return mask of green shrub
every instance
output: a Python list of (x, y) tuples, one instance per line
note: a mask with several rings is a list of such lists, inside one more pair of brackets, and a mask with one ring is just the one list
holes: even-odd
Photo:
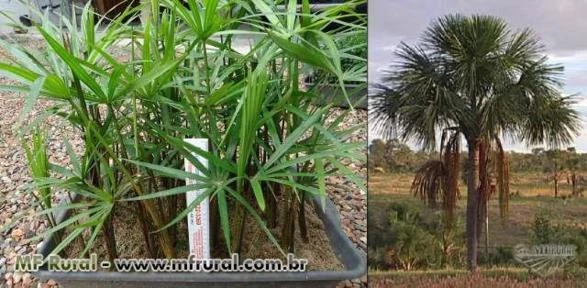
[(568, 267), (568, 268), (564, 270), (564, 275), (568, 278), (572, 279), (581, 280), (581, 278), (584, 282), (587, 282), (587, 268), (583, 266), (573, 265)]
[(504, 266), (517, 265), (518, 263), (514, 260), (512, 247), (499, 246), (494, 250), (490, 250), (488, 254), (484, 253), (480, 253), (479, 258), (479, 263), (483, 265), (492, 266)]
[(580, 267), (587, 267), (587, 230), (569, 226), (562, 224), (556, 225), (552, 224), (552, 218), (550, 213), (546, 212), (536, 214), (533, 229), (533, 235), (531, 241), (535, 244), (547, 244), (568, 245), (572, 245), (576, 246), (576, 251), (577, 255), (575, 259), (574, 263)]
[(550, 219), (551, 218), (550, 213), (546, 213), (542, 212), (536, 214), (532, 231), (533, 231), (533, 236), (532, 241), (536, 244), (550, 244), (553, 237), (553, 228), (551, 224)]
[(448, 227), (442, 212), (427, 209), (422, 203), (408, 201), (399, 203), (374, 204), (369, 211), (369, 263), (371, 268), (378, 269), (400, 269), (404, 270), (438, 268), (448, 265), (452, 266), (462, 262), (464, 247), (464, 232), (458, 222)]
[(405, 214), (396, 214), (390, 218), (390, 222), (394, 235), (393, 244), (388, 251), (388, 263), (395, 268), (406, 270), (410, 270), (414, 268), (421, 268), (435, 265), (439, 262), (434, 235), (419, 223), (420, 218), (417, 213), (409, 212)]
[(576, 251), (577, 255), (574, 261), (574, 265), (580, 267), (587, 268), (587, 231), (583, 229), (582, 230), (570, 227), (561, 226), (557, 228), (557, 235), (558, 235), (556, 243), (572, 245), (576, 246)]

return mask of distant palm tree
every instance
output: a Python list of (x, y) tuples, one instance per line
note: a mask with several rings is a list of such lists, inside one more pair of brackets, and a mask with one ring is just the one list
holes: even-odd
[(559, 183), (562, 178), (566, 174), (563, 156), (563, 151), (557, 149), (548, 150), (544, 151), (543, 155), (544, 159), (544, 167), (545, 171), (549, 174), (549, 178), (553, 181), (554, 196), (556, 199), (559, 195)]
[(578, 196), (577, 181), (577, 171), (579, 168), (580, 160), (578, 157), (577, 153), (576, 148), (572, 147), (568, 147), (567, 150), (567, 155), (566, 164), (569, 171), (569, 178), (571, 179), (568, 179), (571, 185), (571, 191), (572, 191), (571, 195), (574, 197)]
[[(437, 134), (449, 135), (447, 139), (457, 138), (465, 140), (468, 148), (467, 173), (467, 215), (466, 223), (467, 245), (467, 264), (471, 271), (476, 270), (477, 258), (479, 203), (487, 174), (479, 171), (486, 170), (487, 158), (488, 147), (496, 147), (503, 160), (504, 151), (500, 147), (500, 138), (505, 136), (530, 145), (545, 143), (554, 146), (570, 143), (580, 129), (578, 113), (570, 107), (573, 102), (570, 96), (562, 96), (560, 92), (563, 67), (548, 63), (542, 46), (531, 30), (511, 31), (502, 19), (491, 16), (480, 16), (447, 15), (433, 22), (423, 35), (420, 45), (412, 46), (402, 43), (395, 54), (399, 60), (384, 75), (382, 84), (376, 86), (370, 104), (370, 119), (374, 130), (385, 137), (415, 140), (429, 150), (437, 147)], [(460, 149), (453, 141), (447, 140), (454, 149)], [(451, 150), (442, 144), (441, 150)]]

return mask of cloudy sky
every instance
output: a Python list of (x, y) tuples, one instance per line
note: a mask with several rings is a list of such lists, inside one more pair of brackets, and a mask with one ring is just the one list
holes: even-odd
[[(479, 0), (369, 0), (369, 80), (374, 83), (386, 67), (394, 61), (393, 52), (401, 41), (411, 44), (416, 44), (423, 31), (427, 28), (431, 21), (441, 16), (452, 13), (473, 14), (488, 14), (504, 18), (513, 30), (530, 27), (541, 39), (552, 62), (562, 64), (565, 68), (564, 76), (565, 80), (564, 94), (578, 94), (577, 110), (581, 112), (585, 128), (573, 145), (583, 152), (587, 152), (587, 16), (587, 1), (583, 0)], [(508, 149), (523, 151), (529, 150), (525, 145), (517, 143), (508, 143)], [(370, 140), (378, 137), (370, 132)]]

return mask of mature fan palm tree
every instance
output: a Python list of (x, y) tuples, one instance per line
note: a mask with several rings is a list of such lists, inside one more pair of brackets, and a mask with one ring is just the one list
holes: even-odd
[[(531, 145), (546, 143), (553, 146), (570, 143), (580, 128), (578, 113), (572, 109), (573, 99), (569, 96), (562, 96), (560, 92), (563, 67), (548, 63), (543, 47), (531, 30), (511, 31), (503, 20), (497, 17), (477, 15), (472, 16), (448, 15), (437, 20), (424, 32), (420, 45), (412, 46), (402, 43), (396, 53), (398, 61), (382, 78), (383, 82), (372, 94), (370, 116), (373, 129), (380, 135), (415, 140), (430, 150), (438, 146), (436, 135), (440, 132), (450, 138), (465, 139), (468, 148), (467, 171), (467, 217), (466, 221), (467, 243), (467, 264), (470, 270), (476, 270), (477, 256), (479, 204), (486, 174), (478, 172), (486, 169), (487, 157), (487, 147), (500, 147), (499, 138), (506, 137)], [(503, 155), (503, 149), (498, 149), (499, 154)], [(442, 150), (447, 150), (444, 142)]]

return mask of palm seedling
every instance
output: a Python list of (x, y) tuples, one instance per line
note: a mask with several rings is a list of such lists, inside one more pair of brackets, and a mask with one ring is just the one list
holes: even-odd
[[(23, 139), (23, 145), (25, 152), (25, 154), (33, 181), (37, 181), (49, 177), (49, 173), (50, 169), (45, 136), (40, 130), (35, 130), (31, 137), (31, 143), (30, 147)], [(43, 209), (52, 209), (52, 195), (50, 187), (44, 187), (37, 190), (38, 194), (33, 194)], [(57, 225), (52, 213), (46, 215), (51, 226)]]
[[(2, 87), (26, 93), (25, 107), (31, 107), (37, 98), (51, 99), (55, 105), (43, 116), (57, 115), (83, 135), (83, 154), (69, 153), (70, 163), (68, 167), (49, 165), (58, 176), (44, 175), (35, 180), (37, 189), (61, 189), (77, 194), (77, 202), (59, 205), (75, 212), (70, 217), (48, 229), (47, 234), (68, 229), (53, 254), (64, 250), (74, 239), (81, 238), (85, 244), (82, 255), (92, 251), (98, 237), (103, 235), (110, 260), (118, 257), (116, 236), (112, 225), (116, 210), (134, 203), (146, 246), (153, 257), (172, 257), (176, 256), (178, 223), (207, 196), (211, 199), (212, 242), (223, 243), (228, 252), (240, 252), (247, 219), (252, 219), (279, 251), (294, 251), (294, 236), (298, 227), (306, 240), (304, 206), (310, 197), (326, 197), (326, 178), (340, 174), (364, 189), (363, 181), (342, 163), (347, 160), (363, 159), (359, 152), (363, 144), (347, 141), (359, 127), (342, 128), (341, 124), (352, 110), (334, 117), (331, 107), (314, 106), (315, 90), (303, 91), (299, 86), (300, 74), (307, 69), (319, 69), (336, 77), (342, 87), (349, 72), (341, 70), (340, 59), (346, 55), (333, 39), (340, 35), (364, 33), (364, 15), (358, 15), (361, 21), (349, 23), (342, 20), (341, 12), (350, 11), (362, 1), (353, 1), (323, 11), (311, 12), (308, 1), (287, 1), (283, 13), (275, 3), (261, 0), (237, 1), (160, 0), (126, 10), (121, 17), (108, 21), (94, 15), (89, 5), (84, 8), (81, 19), (63, 19), (64, 29), (47, 21), (35, 26), (47, 45), (45, 53), (33, 53), (18, 45), (3, 43), (16, 57), (13, 63), (0, 63), (0, 73), (18, 80), (20, 85)], [(210, 150), (206, 151), (184, 142), (184, 138), (208, 138)], [(186, 204), (182, 194), (197, 189), (204, 192), (194, 201)], [(249, 46), (244, 53), (234, 43), (243, 35), (249, 36)], [(142, 8), (151, 9), (141, 26), (132, 25)], [(201, 174), (188, 173), (183, 170), (184, 158), (195, 165)], [(331, 32), (323, 32), (322, 28), (335, 22), (341, 27)], [(198, 156), (207, 159), (208, 168), (198, 161)], [(185, 185), (185, 179), (194, 179), (194, 184)], [(365, 68), (355, 68), (354, 76)], [(280, 233), (272, 232), (279, 224)], [(41, 214), (54, 208), (45, 208)]]

